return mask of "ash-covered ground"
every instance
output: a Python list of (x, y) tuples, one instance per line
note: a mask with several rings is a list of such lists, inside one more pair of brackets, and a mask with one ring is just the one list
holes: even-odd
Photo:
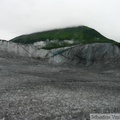
[(0, 119), (3, 120), (80, 120), (84, 119), (89, 120), (90, 113), (120, 113), (120, 70), (118, 69), (105, 69), (97, 67), (98, 66), (92, 67), (85, 67), (65, 65), (55, 65), (49, 64), (44, 60), (37, 60), (37, 59), (21, 57), (14, 54), (11, 54), (6, 52), (0, 51)]

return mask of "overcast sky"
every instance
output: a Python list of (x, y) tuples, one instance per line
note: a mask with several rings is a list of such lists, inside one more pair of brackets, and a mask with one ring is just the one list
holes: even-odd
[(52, 29), (57, 28), (61, 28), (73, 26), (83, 25), (91, 27), (95, 29), (105, 36), (120, 42), (120, 0), (0, 0), (0, 39), (4, 39), (8, 40), (20, 35), (25, 34)]

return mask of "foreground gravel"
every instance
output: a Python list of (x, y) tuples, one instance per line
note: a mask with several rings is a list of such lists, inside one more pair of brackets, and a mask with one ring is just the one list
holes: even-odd
[(0, 51), (0, 119), (3, 120), (76, 120), (89, 119), (90, 113), (120, 113), (120, 69), (99, 69), (94, 67), (92, 68), (77, 67), (68, 65), (53, 65), (49, 64), (44, 60), (37, 60), (37, 59), (21, 57), (14, 54), (11, 54), (6, 52)]

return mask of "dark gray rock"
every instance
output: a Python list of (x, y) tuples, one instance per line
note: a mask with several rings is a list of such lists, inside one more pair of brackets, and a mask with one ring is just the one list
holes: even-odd
[[(51, 59), (52, 62), (56, 63), (59, 61), (55, 58), (58, 58), (61, 63), (70, 63), (78, 65), (79, 64), (87, 66), (96, 65), (94, 64), (107, 65), (120, 65), (120, 48), (117, 46), (110, 43), (94, 43), (94, 44), (78, 45), (70, 48), (66, 51), (62, 53), (57, 55), (52, 58)], [(61, 58), (62, 60), (59, 59)]]

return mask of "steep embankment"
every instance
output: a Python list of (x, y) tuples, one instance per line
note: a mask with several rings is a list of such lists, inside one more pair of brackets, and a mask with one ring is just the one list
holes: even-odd
[(56, 56), (50, 58), (50, 62), (57, 63), (70, 63), (78, 65), (86, 65), (84, 66), (99, 65), (103, 66), (107, 65), (109, 67), (111, 66), (120, 68), (120, 48), (117, 46), (111, 43), (94, 43), (94, 44), (78, 45), (68, 49), (68, 50), (65, 51), (60, 53), (60, 50), (58, 53), (60, 54), (54, 55)]
[(50, 63), (61, 64), (73, 64), (79, 66), (77, 65), (87, 66), (91, 66), (95, 65), (103, 67), (116, 67), (120, 69), (120, 47), (111, 43), (97, 43), (81, 45), (77, 45), (70, 47), (56, 49), (48, 50), (41, 49), (37, 49), (31, 45), (24, 45), (18, 44), (11, 42), (4, 41), (0, 41), (0, 50), (3, 51), (7, 51), (10, 53), (14, 53), (21, 56), (29, 57), (40, 58), (49, 61)]
[[(78, 27), (74, 27), (68, 28), (58, 29), (52, 30), (41, 32), (25, 35), (19, 36), (11, 40), (13, 42), (27, 44), (32, 44), (39, 41), (43, 41), (50, 40), (48, 41), (55, 40), (61, 41), (66, 40), (74, 40), (74, 44), (81, 43), (114, 43), (116, 42), (105, 37), (95, 30), (91, 28), (84, 26), (80, 26)], [(65, 46), (64, 44), (63, 46)], [(54, 46), (55, 48), (55, 45)]]

